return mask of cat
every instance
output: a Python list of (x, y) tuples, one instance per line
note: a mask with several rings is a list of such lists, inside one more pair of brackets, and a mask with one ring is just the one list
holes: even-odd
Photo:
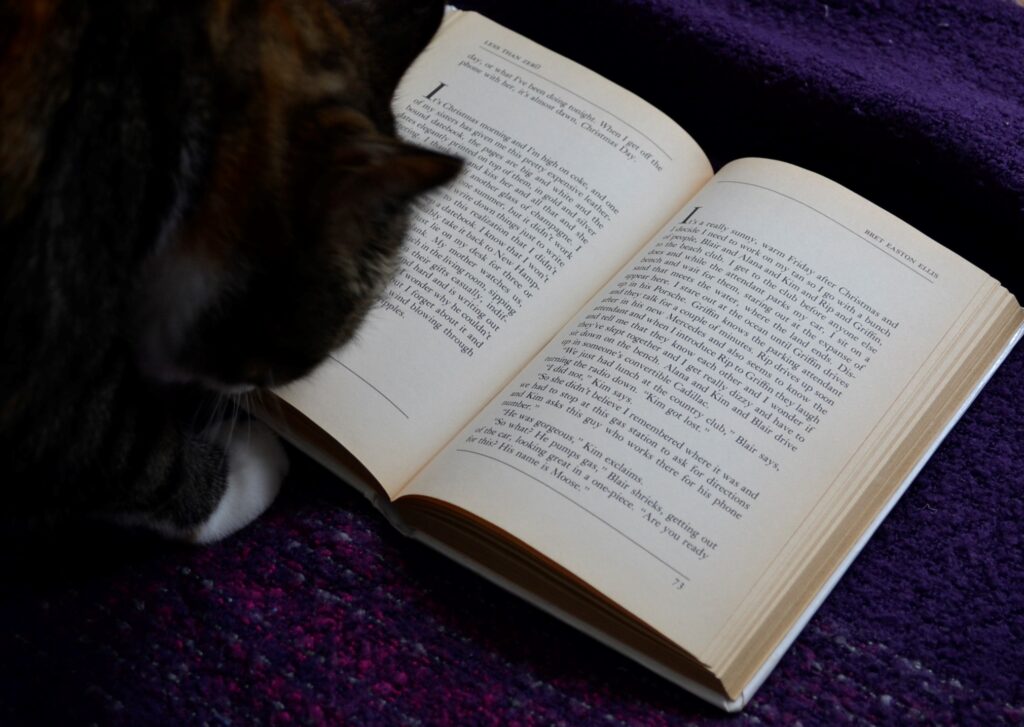
[(390, 104), (398, 80), (441, 23), (443, 5), (431, 0), (207, 0), (94, 3), (81, 0), (0, 0), (0, 463), (5, 515), (10, 523), (51, 522), (82, 512), (149, 528), (167, 536), (204, 543), (225, 537), (257, 517), (274, 498), (288, 467), (285, 452), (271, 431), (257, 422), (224, 415), (208, 403), (212, 393), (235, 409), (233, 396), (282, 384), (304, 375), (351, 337), (394, 269), (412, 199), (458, 175), (460, 160), (398, 141)]

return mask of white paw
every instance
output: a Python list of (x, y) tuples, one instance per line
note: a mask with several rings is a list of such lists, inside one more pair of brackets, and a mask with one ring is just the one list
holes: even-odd
[(207, 432), (206, 436), (222, 445), (227, 453), (228, 464), (227, 487), (221, 500), (212, 514), (194, 533), (192, 539), (198, 543), (210, 543), (224, 538), (240, 529), (255, 519), (267, 509), (277, 495), (288, 469), (287, 455), (278, 439), (267, 426), (255, 420), (230, 425), (226, 424)]

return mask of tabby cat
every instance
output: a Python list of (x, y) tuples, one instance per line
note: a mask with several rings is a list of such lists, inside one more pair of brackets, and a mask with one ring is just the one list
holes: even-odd
[(284, 383), (304, 374), (351, 336), (393, 269), (411, 199), (457, 175), (460, 161), (396, 140), (390, 103), (397, 80), (439, 26), (442, 4), (428, 0), (209, 0), (93, 2), (86, 0), (0, 0), (0, 468), (6, 521), (51, 521), (67, 514), (95, 513), (201, 543), (224, 537), (259, 515), (273, 499), (288, 466), (284, 451), (272, 434), (257, 422), (221, 419), (205, 400)]

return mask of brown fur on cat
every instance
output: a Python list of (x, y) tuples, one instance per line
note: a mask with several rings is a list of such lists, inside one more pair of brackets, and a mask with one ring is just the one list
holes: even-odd
[(396, 140), (390, 102), (397, 80), (440, 23), (441, 4), (424, 0), (329, 3), (324, 0), (211, 0), (117, 3), (0, 1), (0, 321), (5, 358), (0, 363), (0, 456), (11, 473), (6, 493), (14, 518), (92, 510), (181, 536), (215, 540), (250, 520), (272, 499), (284, 468), (279, 444), (256, 424), (244, 425), (249, 438), (231, 437), (232, 425), (196, 417), (207, 391), (231, 392), (286, 382), (304, 374), (351, 336), (391, 273), (405, 228), (409, 201), (457, 174), (459, 161)]

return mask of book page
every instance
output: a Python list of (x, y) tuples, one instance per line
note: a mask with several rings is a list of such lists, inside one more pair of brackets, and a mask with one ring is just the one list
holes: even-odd
[(402, 81), (394, 105), (403, 138), (464, 157), (467, 168), (457, 182), (417, 206), (398, 273), (355, 339), (309, 378), (283, 390), (281, 396), (352, 451), (392, 494), (461, 428), (607, 279), (711, 176), (710, 164), (692, 140), (660, 112), (592, 73), (473, 13), (456, 13)]
[(942, 340), (954, 337), (957, 318), (998, 286), (991, 278), (895, 218), (828, 180), (783, 163), (745, 159), (725, 167), (618, 277), (605, 288), (405, 492), (450, 502), (510, 532), (699, 657), (875, 426), (905, 394), (905, 388)]

